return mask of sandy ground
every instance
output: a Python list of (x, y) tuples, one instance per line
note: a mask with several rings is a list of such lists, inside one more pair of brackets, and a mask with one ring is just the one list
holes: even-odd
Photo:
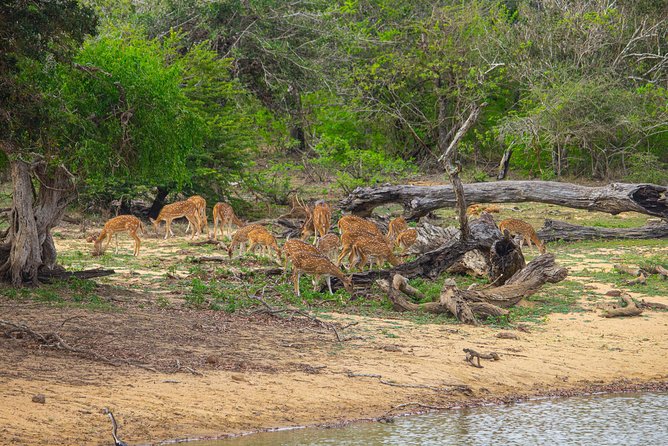
[[(334, 314), (330, 316), (342, 325), (358, 323), (340, 332), (350, 341), (338, 342), (333, 333), (303, 319), (283, 320), (261, 314), (239, 316), (216, 311), (163, 308), (142, 304), (156, 297), (134, 290), (121, 294), (110, 286), (102, 286), (101, 295), (118, 303), (115, 311), (95, 311), (67, 306), (50, 306), (30, 300), (0, 298), (0, 319), (24, 323), (41, 332), (56, 331), (75, 347), (94, 351), (103, 357), (124, 358), (125, 364), (116, 366), (71, 353), (40, 347), (29, 339), (0, 338), (0, 444), (31, 445), (61, 444), (110, 445), (110, 422), (101, 410), (108, 406), (118, 417), (122, 439), (131, 444), (156, 444), (169, 439), (204, 438), (275, 427), (332, 423), (382, 416), (397, 406), (408, 402), (445, 406), (500, 402), (522, 397), (632, 388), (664, 388), (668, 382), (668, 312), (649, 311), (632, 319), (605, 319), (588, 303), (583, 302), (588, 312), (553, 315), (544, 324), (527, 324), (527, 331), (515, 330), (516, 340), (496, 337), (503, 330), (487, 327), (418, 324), (404, 320)], [(482, 361), (483, 368), (470, 367), (464, 360), (463, 348), (500, 353), (501, 361)], [(597, 283), (594, 292), (604, 294), (610, 287)], [(45, 396), (45, 404), (31, 401), (37, 393)], [(136, 364), (151, 364), (157, 371), (141, 369)], [(668, 304), (668, 296), (650, 300)], [(118, 279), (130, 281), (137, 272)]]

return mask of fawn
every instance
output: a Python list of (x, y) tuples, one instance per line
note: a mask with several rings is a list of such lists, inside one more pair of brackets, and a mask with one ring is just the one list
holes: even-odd
[(281, 250), (278, 245), (275, 237), (263, 227), (262, 227), (251, 230), (248, 234), (248, 238), (249, 246), (246, 252), (253, 252), (256, 247), (260, 244), (263, 254), (266, 250), (266, 254), (268, 257), (271, 249), (273, 249), (276, 253), (279, 260), (282, 257)]
[(228, 254), (231, 259), (233, 253), (237, 246), (239, 246), (240, 255), (244, 252), (245, 244), (249, 239), (248, 236), (251, 231), (258, 229), (262, 229), (266, 230), (262, 225), (256, 224), (251, 224), (242, 227), (236, 231), (228, 248)]
[[(190, 197), (185, 201), (192, 202), (195, 206), (197, 210), (198, 216), (200, 222), (199, 233), (203, 233), (203, 228), (206, 228), (208, 234), (208, 221), (206, 211), (206, 200), (202, 197), (198, 195), (194, 195)], [(190, 221), (186, 230), (186, 234), (191, 227)]]
[(403, 231), (408, 229), (407, 223), (403, 216), (400, 216), (395, 218), (389, 222), (388, 229), (387, 238), (391, 241), (395, 241), (398, 235)]
[(356, 257), (356, 261), (351, 265), (351, 269), (359, 265), (361, 269), (366, 265), (367, 261), (373, 259), (380, 270), (386, 261), (388, 261), (394, 266), (398, 266), (402, 262), (393, 255), (391, 247), (387, 244), (385, 240), (378, 237), (368, 236), (363, 234), (355, 239), (353, 243), (353, 251)]
[(306, 250), (301, 251), (296, 251), (292, 253), (290, 259), (293, 265), (292, 277), (294, 285), (295, 293), (300, 296), (299, 280), (301, 273), (310, 274), (314, 275), (313, 283), (316, 287), (321, 275), (325, 275), (330, 293), (333, 294), (331, 286), (331, 275), (339, 278), (348, 292), (352, 294), (352, 279), (344, 275), (342, 271), (327, 258), (320, 254), (314, 254)]
[(164, 220), (165, 222), (165, 239), (167, 239), (169, 235), (174, 235), (171, 229), (171, 221), (177, 218), (186, 217), (190, 223), (195, 229), (191, 237), (192, 239), (195, 235), (199, 235), (200, 222), (198, 210), (193, 203), (188, 201), (182, 201), (169, 204), (164, 206), (155, 220), (151, 218), (150, 220), (153, 224), (157, 235), (160, 222)]
[(511, 235), (520, 235), (523, 237), (520, 241), (520, 250), (525, 241), (528, 247), (530, 247), (532, 241), (537, 247), (540, 253), (545, 254), (546, 250), (545, 246), (539, 238), (531, 225), (519, 219), (507, 218), (509, 219), (502, 220), (499, 224), (499, 228), (502, 234), (507, 229)]
[[(115, 253), (118, 253), (118, 233), (127, 231), (134, 240), (135, 244), (133, 256), (138, 256), (141, 243), (140, 239), (137, 234), (138, 231), (144, 234), (144, 226), (138, 218), (131, 215), (122, 215), (113, 218), (107, 221), (98, 236), (89, 237), (88, 241), (94, 241), (93, 255), (102, 255), (107, 248), (111, 240), (112, 236), (116, 235), (116, 246)], [(106, 237), (107, 241), (103, 249), (102, 243)]]
[(332, 260), (337, 258), (339, 249), (341, 245), (341, 241), (337, 235), (332, 233), (328, 233), (319, 239), (317, 243), (317, 247), (318, 251), (327, 257)]
[(406, 250), (416, 242), (418, 234), (417, 229), (409, 228), (399, 233), (396, 238), (396, 245), (400, 248), (402, 253), (405, 253)]
[(245, 225), (235, 214), (234, 210), (231, 205), (221, 202), (217, 202), (213, 209), (213, 226), (214, 224), (213, 238), (216, 239), (217, 229), (219, 225), (222, 238), (227, 236), (231, 232), (233, 224), (240, 228)]
[(307, 216), (301, 230), (301, 236), (302, 240), (305, 240), (312, 235), (314, 235), (314, 245), (317, 243), (318, 237), (323, 237), (328, 232), (331, 225), (332, 211), (330, 205), (324, 201), (318, 201), (315, 205), (312, 210), (306, 206)]

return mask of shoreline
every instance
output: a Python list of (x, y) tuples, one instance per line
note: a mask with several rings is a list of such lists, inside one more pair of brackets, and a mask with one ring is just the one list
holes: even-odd
[(393, 418), (398, 418), (472, 408), (510, 405), (527, 402), (536, 402), (566, 398), (635, 393), (655, 393), (668, 392), (668, 379), (656, 382), (652, 381), (644, 382), (630, 383), (626, 380), (605, 384), (596, 384), (592, 390), (584, 390), (575, 388), (558, 390), (552, 390), (543, 394), (521, 395), (500, 397), (474, 398), (467, 401), (450, 403), (452, 405), (436, 408), (419, 408), (419, 403), (414, 403), (419, 409), (393, 413), (391, 408), (386, 414), (375, 417), (366, 417), (346, 420), (305, 425), (261, 428), (244, 432), (232, 433), (201, 437), (189, 437), (164, 440), (157, 443), (145, 443), (149, 445), (190, 444), (190, 443), (220, 441), (266, 433), (311, 429), (337, 429), (360, 423), (392, 422)]

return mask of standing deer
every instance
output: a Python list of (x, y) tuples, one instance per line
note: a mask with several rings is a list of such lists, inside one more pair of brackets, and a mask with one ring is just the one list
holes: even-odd
[[(144, 226), (138, 218), (131, 215), (121, 215), (108, 220), (100, 233), (97, 237), (94, 236), (89, 238), (89, 241), (94, 241), (93, 255), (97, 256), (103, 254), (108, 247), (112, 237), (115, 235), (116, 243), (115, 253), (118, 253), (118, 238), (117, 234), (123, 232), (128, 232), (130, 236), (134, 239), (135, 245), (133, 255), (138, 256), (141, 244), (141, 241), (137, 234), (138, 231), (144, 234)], [(102, 244), (106, 238), (107, 241), (103, 249)]]
[(245, 225), (235, 214), (234, 210), (231, 205), (221, 202), (217, 202), (213, 209), (213, 237), (216, 239), (218, 227), (220, 227), (220, 233), (223, 238), (229, 235), (232, 229), (232, 225), (236, 225), (239, 229)]
[(158, 229), (161, 221), (165, 220), (165, 239), (167, 239), (169, 235), (173, 235), (171, 228), (171, 223), (174, 219), (183, 217), (187, 218), (189, 223), (197, 230), (192, 233), (191, 238), (199, 234), (200, 223), (198, 210), (193, 203), (188, 201), (181, 201), (170, 204), (164, 206), (156, 219), (149, 219), (153, 224), (156, 234), (158, 233)]
[[(203, 233), (203, 229), (206, 228), (208, 234), (208, 221), (206, 211), (206, 200), (199, 195), (194, 195), (185, 200), (193, 203), (196, 207), (200, 224), (198, 233)], [(190, 228), (191, 229), (190, 221), (186, 230), (186, 234)]]
[(307, 217), (302, 227), (301, 234), (302, 240), (305, 240), (312, 235), (314, 235), (314, 245), (316, 244), (319, 237), (323, 237), (328, 232), (331, 225), (332, 211), (330, 205), (323, 201), (318, 201), (312, 209), (306, 207), (307, 213)]

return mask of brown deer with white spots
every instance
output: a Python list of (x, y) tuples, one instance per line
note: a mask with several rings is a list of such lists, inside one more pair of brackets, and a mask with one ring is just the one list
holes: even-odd
[(535, 230), (530, 224), (518, 219), (509, 218), (501, 221), (499, 224), (499, 228), (502, 233), (507, 229), (511, 235), (519, 235), (523, 238), (520, 241), (520, 250), (524, 242), (529, 248), (533, 242), (536, 246), (541, 254), (545, 254), (546, 250), (545, 246), (537, 235)]
[(232, 230), (232, 225), (236, 225), (238, 229), (244, 226), (246, 224), (237, 217), (232, 206), (226, 203), (220, 202), (213, 207), (213, 238), (216, 239), (218, 227), (220, 227), (220, 232), (222, 237), (228, 237)]
[(333, 264), (327, 257), (304, 250), (291, 253), (290, 259), (293, 265), (292, 272), (292, 278), (294, 285), (295, 293), (300, 296), (299, 278), (302, 273), (306, 274), (310, 274), (314, 276), (313, 281), (315, 287), (321, 276), (325, 276), (326, 278), (330, 294), (334, 294), (331, 287), (331, 277), (334, 276), (341, 280), (346, 290), (350, 293), (353, 291), (351, 278), (344, 275), (340, 268)]
[[(138, 256), (141, 244), (141, 240), (137, 234), (138, 231), (144, 234), (144, 226), (138, 218), (131, 215), (122, 215), (113, 218), (107, 221), (99, 235), (91, 237), (88, 240), (94, 242), (93, 255), (102, 255), (109, 245), (112, 236), (116, 235), (116, 246), (115, 253), (118, 253), (118, 238), (117, 234), (123, 232), (128, 232), (130, 236), (134, 239), (135, 245), (133, 255)], [(102, 244), (106, 238), (107, 241), (103, 249)]]
[(199, 234), (200, 223), (199, 214), (195, 204), (189, 201), (182, 201), (169, 204), (164, 206), (156, 219), (150, 219), (157, 235), (160, 222), (165, 221), (165, 239), (174, 234), (171, 230), (171, 222), (175, 219), (185, 217), (191, 225), (197, 231), (193, 231), (191, 238)]

